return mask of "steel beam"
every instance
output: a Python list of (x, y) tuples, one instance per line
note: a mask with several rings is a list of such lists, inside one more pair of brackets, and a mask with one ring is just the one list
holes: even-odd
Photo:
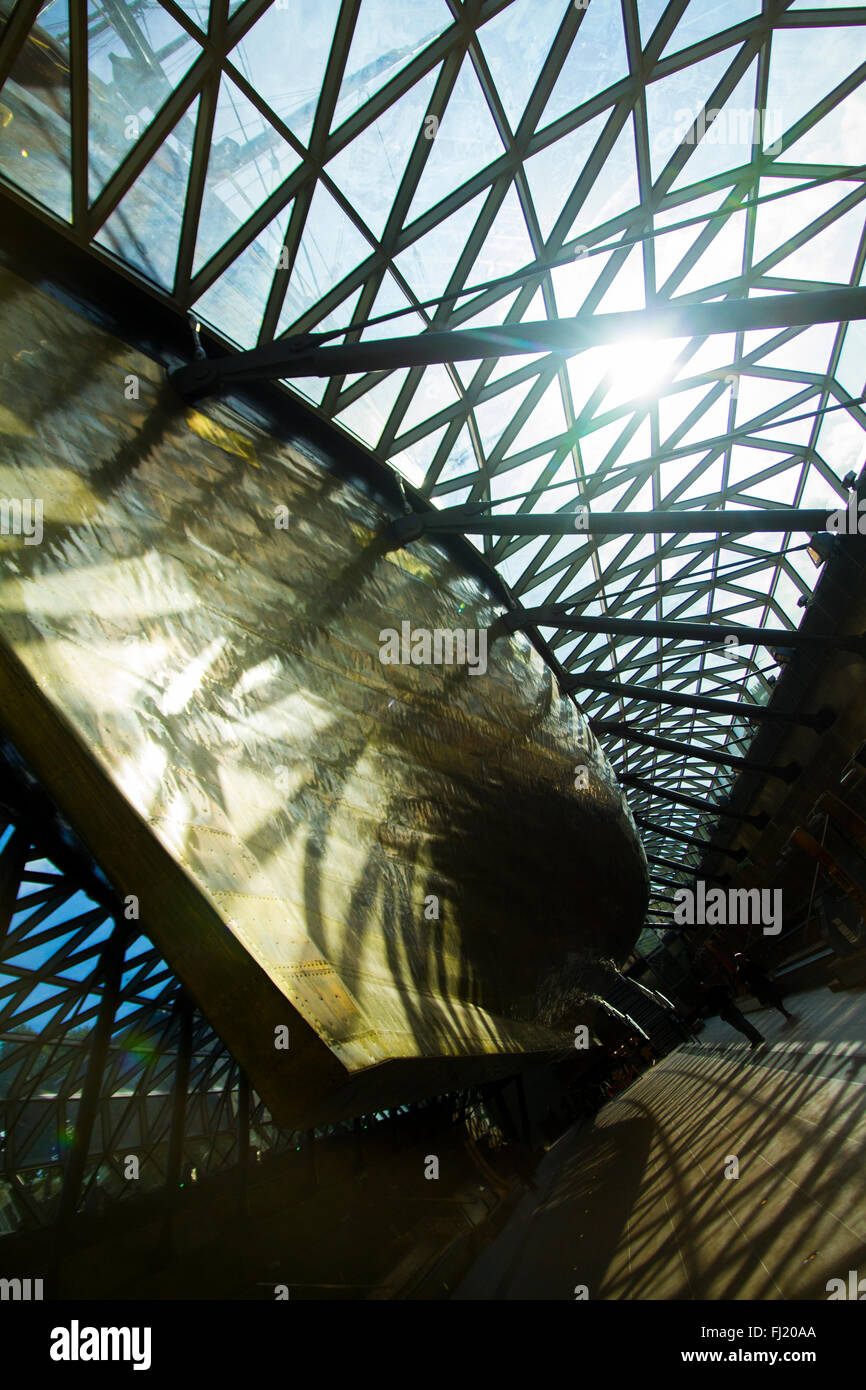
[(99, 1109), (102, 1082), (119, 998), (126, 946), (129, 936), (129, 928), (125, 923), (115, 922), (112, 932), (102, 948), (99, 973), (103, 976), (103, 988), (96, 1020), (90, 1040), (90, 1048), (68, 1157), (64, 1171), (58, 1211), (58, 1223), (62, 1228), (73, 1218), (77, 1210), (93, 1132)]
[(731, 858), (738, 862), (744, 861), (748, 856), (748, 852), (744, 849), (735, 850), (722, 848), (708, 841), (677, 831), (653, 821), (647, 817), (640, 814), (634, 814), (635, 823), (647, 830), (708, 852), (715, 853)]
[[(7, 20), (0, 42), (0, 88), (2, 86), (14, 66), (21, 49), (27, 40), (42, 7), (42, 0), (18, 0)], [(43, 50), (49, 47), (44, 31), (39, 37)], [(55, 52), (56, 48), (49, 48), (49, 52)]]
[[(661, 856), (647, 854), (648, 863), (681, 872), (697, 875), (698, 867), (669, 860)], [(718, 883), (722, 883), (728, 881), (719, 876), (704, 873), (700, 876), (706, 880)]]
[[(89, 92), (88, 65), (88, 8), (86, 0), (69, 0), (69, 89), (70, 97), (72, 222), (79, 235), (87, 235), (88, 187), (88, 138), (89, 118), (88, 114)], [(44, 34), (36, 41), (44, 44)]]
[[(697, 623), (686, 621), (655, 621), (614, 616), (592, 617), (567, 612), (574, 604), (547, 604), (533, 608), (512, 610), (496, 620), (489, 630), (491, 638), (529, 626), (553, 626), (569, 631), (641, 638), (669, 638), (678, 641), (715, 642), (731, 645), (728, 639), (733, 636), (739, 645), (757, 645), (772, 649), (805, 647), (819, 649), (839, 649), (866, 656), (866, 635), (820, 636), (792, 630), (743, 626), (735, 622)], [(631, 522), (630, 514), (624, 514), (623, 520)]]
[(8, 932), (15, 912), (22, 878), (27, 862), (29, 847), (28, 838), (20, 827), (16, 826), (6, 844), (0, 852), (0, 948)]
[(768, 824), (769, 818), (766, 813), (751, 815), (734, 811), (723, 806), (709, 805), (697, 798), (683, 793), (677, 793), (657, 787), (652, 783), (631, 774), (620, 774), (619, 779), (621, 784), (644, 792), (675, 804), (686, 806), (704, 813), (724, 816), (762, 828)]
[[(664, 887), (671, 887), (676, 889), (680, 889), (686, 886), (682, 881), (667, 877), (653, 872), (651, 875), (651, 883), (655, 885), (660, 885)], [(692, 870), (691, 872), (696, 876), (696, 871)]]
[(837, 511), (823, 509), (773, 508), (742, 510), (619, 512), (594, 512), (588, 509), (547, 513), (482, 514), (477, 503), (411, 514), (390, 522), (383, 535), (388, 548), (396, 548), (426, 535), (458, 533), (503, 536), (575, 535), (582, 536), (602, 536), (652, 534), (709, 534), (802, 531), (811, 535), (826, 530), (828, 521)]
[(834, 721), (835, 715), (831, 710), (825, 709), (816, 714), (787, 713), (753, 703), (724, 700), (720, 698), (662, 690), (633, 683), (622, 683), (587, 673), (564, 678), (560, 687), (563, 694), (592, 691), (658, 704), (722, 714), (758, 722), (794, 723), (821, 733), (826, 731)]
[(238, 1071), (236, 1130), (237, 1158), (237, 1207), (242, 1214), (246, 1211), (250, 1147), (250, 1106), (251, 1090), (248, 1076), (240, 1065)]
[(160, 1243), (163, 1251), (170, 1250), (172, 1241), (172, 1220), (182, 1179), (184, 1138), (192, 1049), (192, 1001), (183, 988), (177, 1002), (179, 1034), (172, 1093), (171, 1118), (167, 1150), (165, 1183), (166, 1199), (160, 1238)]
[(430, 331), (414, 335), (327, 346), (328, 334), (289, 336), (247, 351), (215, 359), (195, 361), (168, 374), (178, 393), (190, 399), (211, 393), (220, 386), (255, 381), (312, 376), (326, 377), (551, 351), (570, 356), (600, 345), (645, 340), (649, 356), (655, 340), (851, 321), (866, 318), (866, 288), (847, 287), (833, 290), (717, 301), (710, 303), (655, 306), (651, 309), (513, 324), (485, 330)]
[(650, 735), (635, 729), (624, 721), (590, 720), (590, 727), (595, 734), (608, 733), (620, 736), (629, 742), (702, 760), (714, 765), (727, 766), (778, 778), (791, 785), (802, 770), (794, 761), (782, 766), (751, 763), (746, 756), (730, 754), (693, 744)]

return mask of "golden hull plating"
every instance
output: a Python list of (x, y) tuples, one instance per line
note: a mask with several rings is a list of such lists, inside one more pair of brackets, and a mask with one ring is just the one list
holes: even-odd
[[(155, 363), (6, 274), (0, 280), (4, 338), (21, 348), (2, 368), (0, 498), (41, 501), (43, 536), (0, 535), (1, 722), (124, 897), (137, 898), (141, 925), (190, 989), (280, 1120), (297, 1124), (387, 1100), (392, 1091), (427, 1091), (490, 1073), (494, 1058), (562, 1046), (558, 1021), (584, 966), (601, 956), (624, 956), (638, 934), (647, 900), (646, 862), (623, 797), (583, 717), (557, 690), (542, 659), (522, 635), (488, 644), (484, 666), (382, 662), (383, 631), (487, 630), (502, 605), (440, 549), (423, 541), (387, 555), (375, 541), (388, 511), (365, 492), (220, 406), (190, 409), (171, 396)], [(279, 1025), (289, 1028), (289, 1051), (274, 1047)]]

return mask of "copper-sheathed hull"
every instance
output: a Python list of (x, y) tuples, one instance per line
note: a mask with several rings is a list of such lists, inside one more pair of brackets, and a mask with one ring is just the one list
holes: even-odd
[[(623, 796), (581, 713), (558, 694), (551, 672), (523, 634), (487, 640), (502, 602), (444, 551), (422, 541), (388, 554), (378, 540), (390, 511), (356, 484), (220, 406), (191, 409), (172, 396), (157, 364), (3, 273), (2, 332), (25, 349), (2, 365), (4, 452), (0, 496), (42, 499), (43, 536), (0, 535), (0, 721), (123, 896), (138, 899), (140, 928), (154, 940), (243, 1065), (278, 1119), (295, 1125), (393, 1099), (491, 1075), (516, 1053), (548, 1052), (569, 1042), (560, 1024), (588, 967), (601, 956), (623, 958), (639, 933), (649, 894), (645, 858)], [(435, 632), (471, 635), (465, 661), (413, 662)], [(274, 1046), (279, 1026), (289, 1029), (289, 1050)], [(137, 379), (137, 400), (123, 391), (127, 379)]]

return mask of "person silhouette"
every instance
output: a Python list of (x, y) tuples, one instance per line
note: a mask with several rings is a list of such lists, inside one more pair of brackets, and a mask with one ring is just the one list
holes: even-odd
[(735, 1004), (732, 992), (727, 985), (717, 981), (701, 982), (703, 1010), (708, 1016), (717, 1015), (730, 1025), (749, 1039), (753, 1049), (765, 1043), (766, 1039), (750, 1022)]
[(738, 970), (738, 976), (746, 987), (760, 1003), (768, 1007), (772, 1007), (782, 1013), (787, 1021), (796, 1018), (786, 1007), (777, 984), (758, 963), (739, 951), (734, 957)]

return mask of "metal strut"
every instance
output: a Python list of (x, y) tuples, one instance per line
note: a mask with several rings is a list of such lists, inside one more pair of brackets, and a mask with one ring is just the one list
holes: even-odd
[[(553, 513), (517, 513), (483, 516), (475, 503), (457, 507), (431, 510), (394, 519), (382, 532), (386, 547), (396, 549), (425, 535), (454, 534), (509, 536), (569, 535), (594, 536), (653, 534), (742, 534), (766, 532), (781, 533), (796, 532), (836, 534), (827, 526), (840, 510), (785, 508), (729, 510), (622, 512), (593, 512), (587, 508)], [(844, 534), (852, 529), (846, 518)]]
[(657, 787), (653, 783), (631, 774), (619, 774), (618, 779), (622, 785), (675, 804), (685, 806), (709, 814), (726, 817), (763, 829), (769, 822), (769, 816), (763, 812), (755, 814), (742, 813), (725, 806), (715, 805), (707, 805), (704, 801), (684, 793), (676, 793)]
[(565, 694), (587, 690), (649, 702), (733, 716), (756, 722), (772, 722), (797, 724), (823, 734), (835, 721), (836, 713), (827, 707), (815, 714), (786, 713), (766, 706), (745, 702), (730, 701), (714, 697), (663, 690), (634, 683), (619, 682), (587, 673), (571, 675), (562, 680), (560, 689)]
[(552, 351), (571, 356), (593, 347), (641, 338), (650, 341), (663, 338), (697, 337), (741, 331), (782, 328), (829, 322), (845, 322), (866, 318), (866, 288), (848, 287), (834, 290), (733, 299), (704, 304), (668, 304), (642, 310), (504, 325), (494, 329), (432, 331), (390, 339), (328, 345), (331, 334), (291, 336), (228, 356), (194, 362), (169, 372), (169, 379), (180, 394), (191, 400), (214, 392), (219, 386), (309, 376), (323, 377)]
[(633, 815), (635, 822), (643, 828), (664, 838), (668, 838), (705, 851), (731, 858), (741, 863), (748, 857), (748, 852), (743, 848), (735, 850), (718, 846), (709, 841), (675, 830), (668, 826), (660, 824), (637, 812)]
[(615, 616), (591, 617), (568, 612), (574, 604), (560, 603), (507, 612), (495, 621), (490, 630), (491, 639), (530, 626), (553, 626), (570, 631), (650, 638), (668, 638), (681, 641), (716, 642), (732, 645), (757, 645), (772, 649), (795, 648), (799, 647), (844, 650), (866, 657), (866, 635), (822, 636), (802, 633), (798, 630), (762, 629), (744, 626), (735, 622), (707, 624), (687, 621), (658, 621)]
[(716, 765), (732, 767), (779, 778), (789, 785), (793, 783), (803, 769), (794, 761), (784, 765), (756, 764), (746, 756), (731, 754), (703, 746), (651, 735), (635, 729), (627, 723), (614, 720), (590, 720), (590, 726), (594, 734), (613, 734), (635, 744), (684, 755)]

